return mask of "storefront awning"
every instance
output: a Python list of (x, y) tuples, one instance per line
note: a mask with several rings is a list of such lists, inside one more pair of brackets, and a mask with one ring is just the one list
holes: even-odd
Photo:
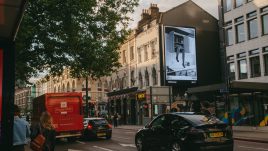
[(213, 91), (218, 91), (225, 88), (225, 84), (223, 83), (219, 83), (221, 84), (215, 84), (203, 86), (196, 87), (190, 88), (188, 88), (187, 92), (191, 94), (194, 93), (199, 93)]
[(250, 82), (246, 82), (234, 81), (230, 83), (230, 87), (235, 89), (236, 88), (241, 89), (256, 90), (264, 91), (268, 91), (268, 83), (264, 83)]
[(120, 95), (128, 94), (129, 93), (136, 92), (138, 89), (138, 87), (131, 87), (133, 88), (129, 88), (120, 90), (107, 93), (107, 96), (110, 97)]

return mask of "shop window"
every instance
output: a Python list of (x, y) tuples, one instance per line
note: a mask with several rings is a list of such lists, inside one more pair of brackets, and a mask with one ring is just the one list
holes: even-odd
[(225, 3), (225, 12), (227, 12), (231, 10), (232, 8), (232, 0), (226, 0)]
[(239, 79), (246, 79), (247, 77), (247, 63), (245, 59), (241, 60), (239, 60), (238, 63), (239, 75)]
[(264, 15), (262, 17), (262, 33), (263, 35), (267, 35), (268, 33), (268, 14)]
[(268, 75), (268, 54), (265, 54), (263, 57), (264, 63), (265, 75)]
[(236, 63), (232, 62), (228, 64), (229, 66), (229, 80), (233, 81), (234, 79), (235, 81), (235, 64)]
[(232, 28), (230, 28), (226, 30), (226, 41), (228, 46), (233, 44), (233, 33)]
[(258, 37), (258, 27), (257, 18), (255, 18), (253, 19), (248, 21), (248, 39), (252, 39)]
[(252, 96), (250, 95), (241, 95), (239, 96), (233, 96), (229, 97), (230, 101), (230, 103), (231, 111), (230, 109), (231, 115), (232, 125), (237, 126), (254, 126), (254, 115), (252, 107), (253, 107), (253, 103)]
[(236, 26), (236, 42), (238, 43), (246, 41), (245, 40), (244, 24), (245, 23), (242, 23), (237, 25)]
[(259, 56), (255, 56), (257, 57), (251, 57), (250, 60), (250, 65), (251, 73), (251, 77), (259, 77), (261, 75), (260, 62)]

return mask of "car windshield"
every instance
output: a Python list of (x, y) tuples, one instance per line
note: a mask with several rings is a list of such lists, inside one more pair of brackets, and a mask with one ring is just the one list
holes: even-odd
[(222, 121), (221, 121), (217, 118), (214, 116), (198, 115), (182, 115), (182, 117), (183, 117), (187, 120), (194, 124), (194, 125), (198, 125), (198, 126), (202, 125), (215, 124), (222, 123)]
[(98, 125), (108, 124), (106, 123), (108, 122), (104, 119), (95, 119), (97, 120), (92, 120), (93, 124)]

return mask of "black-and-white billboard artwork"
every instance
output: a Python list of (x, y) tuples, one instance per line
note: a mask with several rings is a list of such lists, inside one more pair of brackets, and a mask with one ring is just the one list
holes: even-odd
[(165, 52), (166, 80), (189, 80), (193, 81), (197, 80), (197, 76), (196, 55), (195, 31), (195, 28), (173, 27), (169, 26), (165, 26)]

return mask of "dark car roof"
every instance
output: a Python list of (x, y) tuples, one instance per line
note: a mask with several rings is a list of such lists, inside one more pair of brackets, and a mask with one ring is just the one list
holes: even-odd
[(199, 126), (213, 124), (225, 124), (216, 117), (214, 116), (208, 116), (200, 113), (190, 112), (173, 112), (175, 113), (171, 113), (171, 114), (179, 116), (185, 119), (189, 122), (195, 126)]

